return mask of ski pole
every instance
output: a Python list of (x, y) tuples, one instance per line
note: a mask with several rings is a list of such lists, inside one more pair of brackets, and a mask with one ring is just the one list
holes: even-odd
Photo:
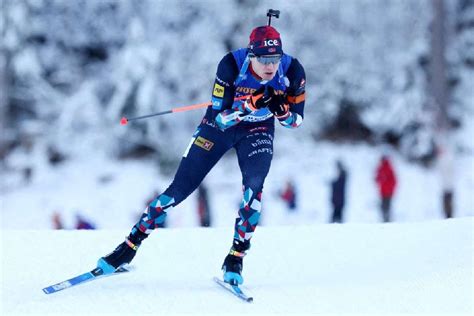
[[(211, 103), (213, 102), (204, 102), (206, 103), (202, 103), (190, 105), (186, 106), (178, 107), (168, 110), (155, 113), (147, 115), (131, 118), (123, 117), (121, 118), (120, 123), (122, 125), (126, 125), (129, 123), (128, 122), (147, 118), (157, 116), (163, 115), (171, 113), (183, 112), (201, 108), (205, 108), (213, 104)], [(240, 97), (234, 98), (234, 101), (246, 99), (250, 96), (249, 95), (245, 95)]]

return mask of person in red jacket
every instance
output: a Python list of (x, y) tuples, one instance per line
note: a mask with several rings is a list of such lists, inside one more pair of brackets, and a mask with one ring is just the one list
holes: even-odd
[(288, 179), (286, 182), (284, 189), (280, 192), (280, 196), (282, 200), (286, 203), (288, 211), (291, 212), (296, 211), (296, 189), (294, 184), (292, 180)]
[(383, 155), (377, 168), (376, 176), (375, 180), (378, 186), (381, 199), (381, 207), (382, 217), (384, 222), (390, 222), (390, 215), (391, 201), (395, 191), (397, 183), (397, 181), (394, 170), (388, 156)]

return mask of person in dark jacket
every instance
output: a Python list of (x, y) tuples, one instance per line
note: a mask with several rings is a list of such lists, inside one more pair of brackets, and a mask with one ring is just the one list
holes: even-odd
[(337, 171), (338, 172), (336, 178), (331, 182), (331, 186), (332, 190), (331, 199), (333, 210), (331, 221), (333, 223), (343, 223), (343, 211), (345, 203), (347, 171), (341, 161), (338, 160), (336, 163)]
[(381, 200), (381, 208), (382, 218), (384, 222), (389, 222), (391, 219), (391, 202), (397, 185), (397, 181), (394, 170), (388, 156), (383, 155), (377, 168), (375, 180), (378, 186)]

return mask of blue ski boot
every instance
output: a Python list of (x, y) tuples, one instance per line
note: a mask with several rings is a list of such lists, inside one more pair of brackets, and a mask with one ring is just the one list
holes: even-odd
[(243, 258), (246, 254), (246, 250), (250, 249), (250, 245), (249, 241), (241, 242), (235, 239), (229, 253), (226, 257), (222, 266), (222, 269), (224, 273), (223, 278), (225, 282), (234, 285), (238, 285), (243, 283), (243, 278), (241, 275), (243, 267)]
[(102, 269), (105, 274), (109, 274), (114, 272), (121, 267), (125, 265), (130, 263), (136, 254), (137, 250), (141, 244), (144, 239), (148, 237), (148, 235), (134, 228), (130, 234), (114, 251), (98, 260), (97, 267)]

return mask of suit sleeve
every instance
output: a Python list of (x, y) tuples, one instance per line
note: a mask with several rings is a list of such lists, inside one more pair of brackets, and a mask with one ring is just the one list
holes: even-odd
[(290, 111), (290, 115), (283, 119), (279, 120), (282, 125), (288, 128), (296, 128), (300, 126), (303, 121), (304, 117), (305, 93), (305, 87), (306, 81), (304, 68), (297, 59), (293, 58), (286, 74), (289, 81), (289, 85), (286, 91), (286, 101), (288, 102)]

